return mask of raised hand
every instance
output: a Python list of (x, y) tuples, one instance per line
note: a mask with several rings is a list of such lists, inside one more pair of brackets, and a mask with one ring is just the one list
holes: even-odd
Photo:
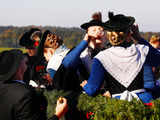
[(79, 85), (82, 87), (84, 87), (87, 83), (87, 81), (85, 80)]
[(141, 37), (139, 30), (138, 24), (134, 24), (134, 26), (133, 24), (131, 28), (132, 36), (135, 40), (139, 40)]
[(61, 97), (57, 100), (56, 112), (55, 115), (59, 118), (61, 118), (68, 110), (67, 100), (65, 98)]

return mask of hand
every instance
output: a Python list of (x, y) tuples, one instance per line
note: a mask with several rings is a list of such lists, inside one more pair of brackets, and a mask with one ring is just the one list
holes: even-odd
[(47, 80), (48, 84), (48, 85), (52, 85), (53, 81), (53, 80), (50, 75), (51, 74), (47, 73), (43, 76), (41, 77), (46, 80)]
[(57, 100), (56, 112), (55, 115), (60, 119), (68, 110), (67, 100), (65, 98), (61, 97)]
[(107, 40), (105, 32), (102, 37), (101, 35), (101, 38), (98, 38), (94, 39), (96, 38), (91, 38), (89, 44), (87, 45), (94, 49), (97, 48), (103, 48), (104, 46), (104, 44)]
[(89, 37), (96, 38), (94, 39), (101, 38), (104, 34), (104, 29), (102, 27), (98, 26), (92, 26), (88, 28), (87, 32)]
[(107, 91), (102, 95), (105, 96), (107, 98), (111, 98), (111, 95), (109, 91)]
[(88, 42), (89, 42), (89, 37), (87, 33), (86, 33), (83, 40), (84, 40)]
[(51, 48), (44, 48), (44, 56), (47, 62), (48, 61), (49, 61), (54, 53), (55, 50)]
[(139, 28), (137, 24), (134, 24), (134, 26), (133, 24), (131, 28), (132, 32), (132, 37), (136, 40), (142, 39), (141, 38), (141, 34), (140, 36)]
[(85, 80), (79, 85), (82, 87), (83, 87), (87, 84), (87, 80)]

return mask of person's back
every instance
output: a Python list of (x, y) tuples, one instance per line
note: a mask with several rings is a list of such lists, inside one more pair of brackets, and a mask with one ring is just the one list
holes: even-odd
[[(0, 84), (0, 96), (1, 98), (0, 103), (1, 101), (0, 108), (1, 110), (0, 119), (5, 120), (15, 120), (12, 118), (17, 118), (20, 120), (25, 119), (29, 119), (29, 116), (33, 118), (34, 118), (41, 120), (41, 119), (44, 120), (46, 119), (46, 109), (47, 103), (45, 99), (44, 98), (42, 103), (42, 101), (39, 97), (34, 90), (27, 85), (14, 81), (13, 82), (5, 83)], [(41, 116), (37, 116), (33, 114), (34, 113), (39, 113), (36, 115), (38, 115), (40, 112)], [(30, 109), (29, 111), (27, 110)], [(41, 104), (40, 102), (41, 100)], [(34, 115), (34, 117), (32, 116)], [(29, 103), (31, 104), (28, 104)]]
[[(1, 110), (0, 116), (0, 120), (47, 120), (47, 116), (46, 112), (47, 108), (47, 102), (45, 96), (40, 92), (38, 92), (30, 86), (23, 81), (24, 73), (25, 72), (27, 68), (27, 64), (28, 60), (26, 56), (23, 55), (22, 51), (18, 50), (12, 50), (8, 51), (5, 51), (1, 53), (0, 54), (0, 67), (1, 65), (0, 72), (0, 112)], [(52, 120), (56, 120), (60, 118), (67, 110), (67, 103), (66, 99), (62, 98), (63, 103), (61, 103), (59, 99), (57, 102), (56, 113), (51, 118)]]

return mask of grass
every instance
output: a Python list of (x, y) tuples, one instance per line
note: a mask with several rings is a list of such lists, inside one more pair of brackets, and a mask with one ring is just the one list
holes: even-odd
[(9, 48), (3, 47), (5, 48), (0, 48), (0, 52), (7, 50), (16, 49), (22, 50), (24, 54), (24, 52), (26, 52), (24, 48)]

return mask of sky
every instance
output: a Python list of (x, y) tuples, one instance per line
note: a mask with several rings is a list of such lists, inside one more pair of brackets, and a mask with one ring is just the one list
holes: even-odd
[(103, 21), (107, 21), (108, 19), (108, 11), (113, 11), (115, 15), (116, 14), (122, 14), (135, 17), (136, 21), (136, 22), (139, 26), (140, 31), (144, 31), (145, 32), (147, 31), (160, 32), (160, 0), (0, 0), (0, 26), (6, 26), (10, 25), (17, 26), (22, 26), (33, 25), (44, 26), (48, 25), (50, 26), (71, 27), (78, 27), (85, 22), (87, 22), (91, 20), (91, 15), (95, 12), (99, 11), (102, 12), (103, 20)]

